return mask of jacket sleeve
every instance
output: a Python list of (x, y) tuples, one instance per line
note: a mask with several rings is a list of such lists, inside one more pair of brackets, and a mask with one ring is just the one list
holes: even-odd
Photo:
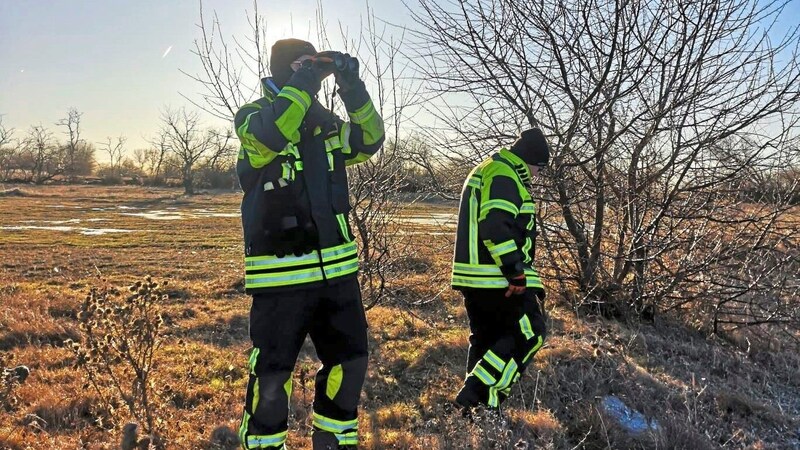
[(309, 70), (300, 70), (295, 73), (278, 94), (274, 102), (263, 107), (264, 102), (249, 103), (240, 108), (235, 117), (234, 121), (236, 132), (253, 168), (261, 168), (270, 162), (278, 155), (293, 148), (292, 144), (296, 144), (300, 139), (300, 127), (306, 113), (311, 105), (311, 97), (309, 93), (314, 91), (314, 74)]
[(339, 92), (351, 120), (343, 125), (341, 135), (343, 146), (343, 152), (348, 166), (366, 161), (378, 151), (384, 142), (385, 137), (384, 124), (365, 88), (362, 80), (351, 89), (345, 92), (341, 90)]
[(524, 273), (523, 256), (514, 239), (514, 232), (515, 220), (518, 215), (522, 200), (515, 182), (509, 176), (495, 175), (481, 189), (481, 202), (479, 208), (480, 213), (478, 223), (479, 236), (506, 278), (512, 278)]

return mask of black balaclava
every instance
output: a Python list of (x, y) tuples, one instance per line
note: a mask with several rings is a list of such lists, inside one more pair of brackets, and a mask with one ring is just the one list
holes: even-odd
[(537, 128), (533, 128), (522, 132), (510, 149), (510, 151), (521, 158), (527, 165), (537, 165), (546, 166), (549, 162), (550, 151), (546, 140), (541, 130)]
[(291, 63), (304, 55), (314, 55), (318, 52), (311, 43), (297, 39), (285, 39), (276, 41), (271, 50), (270, 61), (270, 69), (273, 80), (278, 87), (282, 87), (287, 82), (294, 72), (291, 67)]

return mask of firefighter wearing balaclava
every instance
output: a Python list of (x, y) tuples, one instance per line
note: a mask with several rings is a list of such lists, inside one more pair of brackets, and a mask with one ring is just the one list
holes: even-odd
[(475, 406), (497, 410), (543, 343), (546, 331), (537, 298), (544, 298), (543, 284), (534, 265), (536, 229), (536, 206), (529, 192), (531, 180), (549, 163), (549, 148), (541, 130), (534, 128), (523, 132), (510, 149), (502, 149), (478, 165), (467, 178), (461, 196), (452, 275), (452, 286), (463, 293), (471, 331), (465, 383), (455, 399), (468, 415)]
[[(358, 438), (357, 406), (367, 367), (367, 325), (357, 280), (358, 260), (357, 243), (347, 219), (351, 209), (345, 167), (368, 160), (381, 146), (384, 139), (384, 125), (359, 77), (357, 59), (337, 52), (317, 52), (310, 43), (292, 38), (275, 42), (270, 59), (271, 78), (262, 79), (263, 97), (240, 108), (235, 117), (235, 129), (242, 144), (236, 169), (244, 195), (241, 206), (245, 254), (245, 291), (252, 296), (249, 331), (253, 346), (249, 362), (250, 377), (239, 435), (244, 449), (285, 448), (293, 368), (306, 335), (310, 336), (322, 365), (316, 375), (312, 441), (315, 449), (356, 449)], [(320, 104), (316, 98), (323, 80), (334, 74), (339, 94), (350, 120), (342, 120)]]

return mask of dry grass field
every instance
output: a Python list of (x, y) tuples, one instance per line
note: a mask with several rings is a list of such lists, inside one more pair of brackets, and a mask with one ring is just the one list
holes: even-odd
[[(446, 219), (453, 207), (419, 204), (409, 209), (407, 229), (420, 248), (392, 288), (393, 298), (368, 311), (371, 351), (369, 372), (362, 399), (361, 447), (367, 449), (607, 449), (800, 448), (800, 358), (794, 352), (742, 347), (707, 336), (661, 317), (655, 324), (630, 325), (593, 317), (578, 317), (551, 298), (547, 304), (550, 338), (516, 388), (506, 410), (507, 423), (465, 421), (451, 405), (462, 376), (468, 333), (460, 295), (446, 288), (452, 237), (424, 218)], [(159, 426), (167, 449), (237, 449), (226, 430), (237, 429), (247, 377), (249, 297), (243, 294), (238, 192), (183, 197), (178, 190), (131, 187), (55, 186), (39, 187), (20, 186), (20, 195), (0, 197), (0, 351), (6, 368), (25, 364), (31, 371), (25, 382), (0, 394), (0, 449), (117, 449), (127, 417), (124, 407), (112, 411), (98, 400), (64, 341), (81, 339), (76, 315), (90, 287), (124, 288), (150, 274), (156, 281), (168, 280), (168, 299), (160, 305), (167, 337), (155, 360), (152, 378)], [(289, 449), (309, 448), (311, 402), (316, 366), (313, 348), (306, 345), (296, 366), (290, 423)], [(631, 407), (658, 421), (658, 429), (629, 436), (599, 407), (602, 397), (613, 393)], [(432, 246), (433, 236), (443, 243)]]

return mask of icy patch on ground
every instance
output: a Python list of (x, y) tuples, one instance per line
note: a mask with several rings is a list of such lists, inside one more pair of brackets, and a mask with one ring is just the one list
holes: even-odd
[(0, 227), (1, 230), (17, 231), (28, 230), (43, 230), (63, 232), (71, 232), (76, 231), (84, 235), (96, 236), (114, 233), (130, 233), (138, 230), (115, 229), (111, 228), (89, 228), (65, 226), (41, 226), (28, 225), (24, 226), (4, 226)]
[(135, 213), (120, 213), (121, 215), (126, 216), (139, 217), (148, 219), (153, 220), (179, 220), (184, 218), (182, 214), (178, 212), (173, 211), (159, 210), (152, 210), (154, 211)]
[(173, 207), (162, 210), (153, 210), (145, 212), (127, 213), (120, 213), (121, 215), (128, 216), (139, 217), (152, 220), (175, 220), (201, 218), (216, 217), (240, 217), (240, 213), (236, 212), (224, 212), (216, 210), (202, 209), (192, 209), (185, 211), (181, 211)]
[(439, 226), (451, 228), (455, 228), (457, 224), (457, 214), (453, 213), (432, 213), (425, 215), (415, 215), (401, 216), (399, 219), (400, 222), (414, 224), (422, 225)]

